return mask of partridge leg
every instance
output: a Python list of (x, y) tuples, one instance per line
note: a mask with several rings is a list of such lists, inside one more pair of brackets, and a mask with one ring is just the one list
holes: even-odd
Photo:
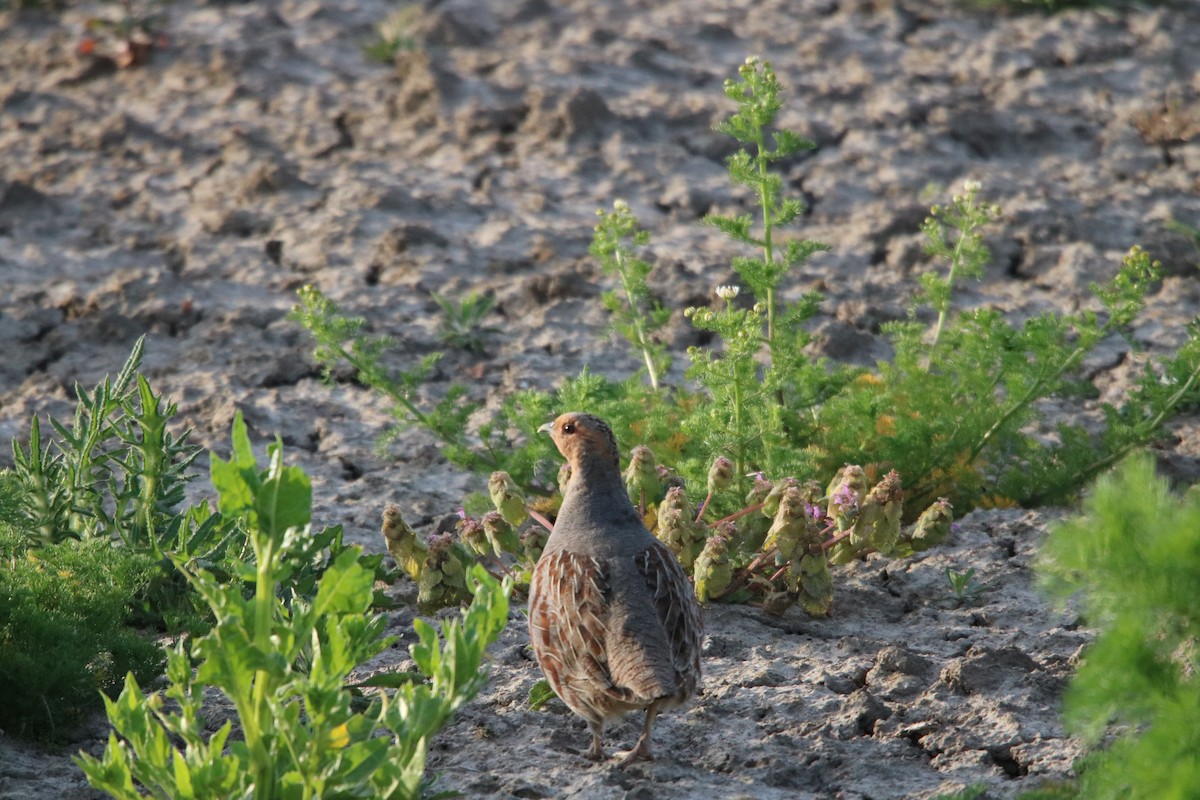
[(597, 761), (602, 761), (605, 757), (602, 747), (601, 738), (603, 723), (596, 723), (588, 722), (593, 737), (592, 744), (586, 755), (590, 760)]
[(653, 760), (654, 757), (651, 750), (650, 739), (652, 724), (658, 713), (658, 704), (654, 703), (647, 708), (643, 730), (633, 749), (626, 753), (622, 754), (617, 766), (624, 767), (638, 760)]

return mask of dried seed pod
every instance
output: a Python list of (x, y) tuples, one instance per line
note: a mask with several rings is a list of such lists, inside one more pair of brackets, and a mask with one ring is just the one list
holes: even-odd
[(728, 550), (730, 536), (723, 530), (719, 530), (716, 534), (709, 538), (695, 562), (694, 566), (695, 588), (698, 599), (703, 603), (723, 593), (728, 587), (732, 579), (733, 572)]
[(718, 456), (713, 462), (707, 475), (707, 491), (712, 494), (725, 490), (732, 484), (734, 468), (733, 461), (724, 456)]
[(417, 580), (421, 573), (422, 566), (428, 554), (428, 547), (420, 539), (402, 517), (398, 505), (388, 504), (384, 511), (381, 531), (387, 549), (397, 563), (412, 579)]
[(528, 517), (525, 498), (519, 488), (508, 473), (503, 471), (496, 471), (491, 474), (488, 483), (489, 494), (494, 506), (508, 523), (514, 527), (523, 524)]
[(910, 538), (914, 551), (922, 551), (942, 543), (950, 533), (953, 516), (951, 504), (947, 498), (940, 498), (920, 515), (912, 530)]
[(654, 455), (650, 449), (642, 444), (633, 448), (630, 454), (630, 461), (622, 476), (631, 501), (637, 507), (641, 507), (656, 500), (661, 489), (661, 485)]
[(500, 513), (492, 511), (485, 514), (482, 520), (482, 524), (486, 538), (490, 544), (492, 552), (499, 558), (505, 552), (515, 555), (520, 555), (522, 550), (518, 536), (512, 525)]

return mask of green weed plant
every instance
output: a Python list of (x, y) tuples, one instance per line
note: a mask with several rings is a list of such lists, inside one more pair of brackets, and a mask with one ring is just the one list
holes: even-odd
[[(128, 672), (147, 682), (162, 672), (163, 656), (156, 639), (134, 626), (139, 597), (158, 572), (155, 558), (94, 538), (79, 542), (69, 540), (30, 549), (25, 532), (0, 521), (0, 684), (5, 690), (5, 700), (0, 705), (0, 729), (13, 736), (44, 740), (61, 739), (71, 727), (99, 706), (98, 692), (116, 692)], [(21, 491), (10, 473), (0, 475), (0, 493), (11, 498)]]
[(483, 325), (483, 320), (495, 305), (496, 299), (494, 295), (471, 292), (461, 299), (455, 300), (437, 293), (432, 294), (433, 298), (443, 311), (443, 316), (439, 339), (445, 344), (463, 349), (471, 353), (480, 354), (484, 353), (483, 335), (496, 332), (496, 328)]
[[(190, 586), (185, 574), (200, 570), (236, 588), (255, 585), (254, 558), (247, 527), (272, 511), (254, 506), (260, 485), (245, 425), (239, 414), (234, 424), (234, 457), (228, 462), (213, 458), (213, 483), (219, 493), (218, 511), (205, 502), (183, 509), (184, 488), (196, 476), (189, 470), (200, 451), (188, 443), (190, 431), (172, 434), (176, 407), (154, 391), (139, 369), (144, 343), (140, 338), (116, 378), (105, 377), (91, 392), (76, 386), (78, 402), (70, 425), (51, 417), (46, 428), (34, 416), (26, 446), (13, 442), (15, 468), (0, 473), (0, 535), (5, 568), (0, 576), (0, 681), (21, 696), (0, 710), (0, 725), (9, 732), (39, 738), (52, 737), (68, 722), (100, 707), (98, 690), (115, 693), (128, 671), (144, 682), (160, 672), (163, 656), (153, 639), (164, 631), (203, 634), (214, 622), (211, 609)], [(288, 568), (278, 583), (281, 599), (313, 598), (325, 569), (346, 551), (339, 525), (316, 531), (291, 527), (279, 555)], [(379, 578), (388, 578), (381, 555), (359, 555), (359, 562)], [(385, 597), (375, 596), (376, 606), (388, 606)]]
[[(534, 500), (534, 509), (553, 515), (556, 455), (536, 428), (562, 410), (583, 408), (610, 421), (620, 441), (648, 454), (658, 477), (630, 497), (647, 513), (647, 524), (703, 569), (732, 570), (731, 590), (711, 592), (712, 575), (705, 575), (701, 596), (770, 602), (801, 599), (806, 573), (820, 598), (828, 598), (818, 552), (837, 563), (872, 550), (899, 555), (936, 541), (944, 518), (982, 506), (1061, 504), (1131, 451), (1156, 440), (1173, 414), (1200, 401), (1200, 322), (1193, 323), (1179, 351), (1149, 360), (1123, 399), (1100, 407), (1099, 433), (1066, 423), (1039, 437), (1046, 400), (1076, 405), (1094, 391), (1083, 376), (1082, 363), (1100, 342), (1129, 334), (1162, 267), (1135, 246), (1110, 280), (1092, 285), (1093, 303), (1074, 313), (1045, 312), (1016, 323), (993, 308), (959, 309), (954, 300), (963, 282), (981, 277), (990, 257), (984, 235), (1003, 215), (972, 180), (921, 225), (932, 267), (921, 278), (907, 319), (884, 326), (895, 355), (869, 370), (809, 356), (807, 323), (819, 308), (821, 296), (790, 291), (788, 279), (795, 270), (829, 246), (782, 233), (802, 220), (804, 204), (787, 196), (778, 165), (813, 144), (775, 124), (782, 107), (780, 84), (770, 65), (750, 57), (723, 89), (737, 109), (717, 127), (741, 146), (728, 160), (731, 182), (749, 194), (758, 212), (704, 220), (750, 250), (732, 262), (742, 284), (717, 287), (715, 304), (682, 310), (695, 328), (712, 334), (715, 346), (688, 348), (687, 384), (671, 387), (663, 382), (665, 355), (651, 335), (664, 316), (645, 288), (651, 266), (639, 256), (650, 240), (624, 202), (601, 214), (591, 250), (616, 285), (605, 297), (616, 325), (647, 367), (623, 382), (604, 379), (585, 371), (553, 392), (523, 391), (506, 397), (493, 417), (472, 431), (466, 423), (481, 406), (457, 385), (435, 401), (424, 397), (428, 362), (393, 377), (382, 365), (387, 339), (366, 333), (367, 321), (346, 317), (314, 288), (304, 287), (294, 315), (317, 339), (316, 358), (328, 374), (348, 361), (360, 381), (395, 399), (397, 425), (420, 424), (440, 438), (450, 461), (484, 474), (502, 470)], [(767, 537), (774, 522), (753, 522), (791, 487), (800, 487), (814, 529), (795, 542)], [(859, 524), (856, 516), (872, 492), (899, 524)], [(730, 462), (728, 484), (710, 486), (710, 471), (720, 458)], [(692, 518), (689, 531), (660, 530), (667, 518)], [(692, 494), (690, 501), (669, 493), (679, 484)], [(848, 485), (844, 510), (833, 495)], [(817, 612), (829, 606), (825, 599), (808, 603)], [(470, 498), (463, 506), (482, 514)]]
[[(428, 785), (424, 776), (428, 740), (486, 681), (482, 653), (507, 622), (507, 590), (478, 567), (469, 576), (475, 599), (459, 619), (443, 622), (440, 632), (420, 619), (414, 623), (419, 639), (409, 650), (422, 675), (400, 681), (395, 691), (377, 693), (364, 711), (354, 708), (351, 672), (390, 646), (383, 615), (370, 614), (375, 572), (361, 562), (356, 548), (345, 548), (322, 573), (311, 598), (280, 592), (284, 585), (295, 582), (296, 562), (288, 558), (289, 542), (311, 537), (311, 485), (301, 469), (284, 465), (280, 443), (270, 446), (265, 469), (256, 464), (240, 417), (234, 427), (233, 453), (227, 462), (213, 457), (213, 477), (223, 512), (236, 516), (248, 532), (254, 556), (239, 572), (255, 587), (248, 596), (239, 580), (230, 582), (178, 559), (176, 564), (217, 621), (208, 633), (187, 643), (181, 639), (167, 654), (167, 689), (147, 694), (130, 673), (118, 698), (104, 700), (113, 730), (102, 758), (81, 754), (77, 760), (91, 784), (117, 798), (245, 797), (259, 799), (348, 797), (417, 798)], [(232, 703), (235, 715), (210, 734), (205, 728), (204, 692), (217, 691)]]
[(605, 274), (619, 278), (618, 288), (603, 293), (602, 301), (613, 316), (613, 327), (641, 353), (651, 387), (658, 391), (661, 377), (671, 364), (665, 346), (655, 339), (655, 333), (664, 327), (669, 320), (671, 312), (652, 296), (646, 281), (652, 269), (648, 263), (636, 256), (636, 249), (648, 242), (649, 233), (640, 229), (627, 203), (619, 200), (614, 203), (612, 212), (597, 211), (600, 218), (589, 252), (598, 259)]
[(420, 21), (421, 7), (415, 4), (402, 4), (397, 7), (375, 26), (375, 36), (363, 46), (363, 51), (369, 58), (384, 64), (392, 64), (400, 54), (420, 50), (420, 43), (414, 32), (415, 25)]
[(14, 474), (21, 485), (14, 523), (41, 545), (102, 535), (119, 537), (127, 546), (162, 555), (164, 544), (179, 537), (181, 524), (177, 510), (191, 476), (188, 470), (201, 451), (189, 442), (190, 430), (175, 436), (167, 429), (178, 408), (154, 392), (146, 378), (138, 373), (145, 344), (140, 337), (115, 380), (107, 377), (90, 392), (76, 384), (78, 401), (71, 425), (50, 418), (51, 434), (44, 437), (38, 417), (32, 418), (27, 448), (13, 441)]
[(1080, 766), (1079, 792), (1068, 795), (1098, 800), (1113, 798), (1181, 799), (1195, 796), (1200, 780), (1200, 689), (1200, 604), (1200, 489), (1194, 487), (1182, 496), (1172, 492), (1166, 481), (1156, 476), (1152, 457), (1140, 454), (1097, 482), (1094, 492), (1084, 503), (1082, 515), (1054, 529), (1039, 555), (1039, 572), (1052, 595), (1078, 598), (1086, 623), (1098, 629), (1097, 639), (1087, 648), (1066, 696), (1065, 715), (1069, 728), (1092, 749)]

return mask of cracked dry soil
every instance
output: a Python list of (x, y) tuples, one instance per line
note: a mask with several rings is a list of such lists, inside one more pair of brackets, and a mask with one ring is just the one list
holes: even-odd
[[(69, 414), (75, 381), (88, 386), (119, 367), (137, 335), (148, 332), (145, 374), (176, 403), (199, 444), (224, 451), (234, 410), (242, 408), (258, 443), (281, 433), (289, 456), (314, 478), (317, 523), (343, 522), (351, 540), (378, 550), (377, 521), (389, 501), (424, 531), (436, 528), (480, 480), (446, 465), (429, 436), (410, 430), (381, 458), (372, 443), (387, 421), (385, 405), (348, 379), (321, 385), (306, 334), (285, 316), (305, 282), (398, 340), (396, 366), (439, 348), (434, 292), (492, 291), (498, 298), (483, 356), (449, 351), (427, 389), (433, 397), (456, 380), (489, 405), (517, 387), (548, 387), (585, 367), (618, 378), (637, 370), (637, 358), (605, 332), (604, 277), (586, 252), (596, 209), (624, 198), (653, 235), (651, 288), (673, 309), (712, 302), (712, 287), (733, 281), (731, 244), (697, 222), (705, 213), (750, 208), (724, 173), (731, 143), (710, 130), (731, 109), (720, 87), (749, 53), (771, 61), (787, 93), (782, 123), (815, 140), (818, 149), (785, 165), (787, 188), (810, 204), (799, 234), (832, 243), (789, 283), (788, 296), (819, 289), (826, 298), (815, 324), (818, 354), (868, 364), (889, 354), (879, 325), (902, 317), (926, 262), (917, 228), (928, 208), (974, 178), (1005, 212), (988, 237), (994, 256), (984, 279), (963, 289), (960, 306), (993, 305), (1017, 317), (1089, 303), (1088, 283), (1112, 275), (1128, 247), (1142, 243), (1169, 271), (1133, 332), (1145, 354), (1175, 348), (1198, 309), (1197, 254), (1164, 227), (1169, 218), (1200, 225), (1200, 139), (1185, 126), (1200, 90), (1200, 6), (1184, 1), (1145, 7), (1022, 15), (970, 11), (948, 0), (426, 1), (412, 19), (417, 48), (381, 65), (361, 51), (394, 6), (385, 0), (178, 1), (166, 7), (167, 44), (142, 68), (119, 70), (76, 54), (86, 19), (112, 10), (85, 2), (60, 13), (0, 11), (0, 440), (26, 437), (30, 415)], [(1063, 732), (1058, 705), (1087, 632), (1072, 611), (1051, 609), (1035, 590), (1030, 562), (1058, 510), (972, 512), (947, 545), (905, 561), (870, 558), (838, 570), (834, 616), (812, 620), (795, 608), (777, 619), (747, 606), (707, 609), (704, 697), (656, 724), (658, 761), (622, 771), (585, 762), (586, 728), (561, 706), (529, 712), (525, 695), (537, 677), (519, 608), (495, 650), (490, 686), (433, 742), (429, 768), (469, 798), (923, 798), (981, 783), (993, 799), (1069, 775), (1080, 747)], [(46, 751), (0, 735), (0, 798), (94, 798), (68, 754), (101, 749), (106, 728), (99, 717), (72, 731), (65, 749)], [(1114, 339), (1087, 364), (1101, 400), (1116, 397), (1146, 356)], [(1157, 451), (1164, 469), (1184, 481), (1197, 476), (1197, 416), (1184, 414)], [(976, 601), (956, 606), (944, 574), (973, 567), (983, 590)], [(678, 312), (668, 330), (674, 352), (699, 341)], [(608, 748), (633, 741), (634, 720), (611, 729)], [(411, 638), (411, 612), (393, 613), (394, 632)], [(404, 666), (406, 640), (375, 668)], [(1047, 406), (1051, 424), (1068, 410)]]

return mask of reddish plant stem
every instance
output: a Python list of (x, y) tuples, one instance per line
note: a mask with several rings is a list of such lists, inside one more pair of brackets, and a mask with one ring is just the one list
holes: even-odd
[(836, 535), (822, 544), (822, 549), (827, 550), (831, 548), (835, 544), (851, 535), (854, 529), (848, 529)]
[(748, 565), (737, 573), (732, 579), (727, 589), (712, 599), (718, 599), (727, 595), (735, 591), (741, 587), (752, 573), (763, 563), (770, 558), (774, 556), (777, 551), (775, 547), (755, 557)]
[(763, 508), (766, 503), (759, 503), (743, 509), (722, 519), (709, 524), (709, 528), (714, 528), (721, 524), (731, 521)]
[(526, 508), (529, 514), (534, 520), (540, 524), (549, 532), (553, 532), (553, 525), (544, 515), (532, 508)]

